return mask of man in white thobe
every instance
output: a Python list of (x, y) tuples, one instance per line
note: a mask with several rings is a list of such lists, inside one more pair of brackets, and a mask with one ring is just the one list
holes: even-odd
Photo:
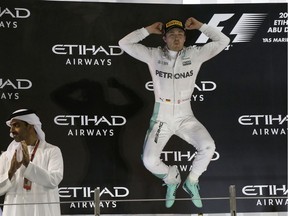
[(2, 216), (61, 216), (59, 193), (58, 192), (58, 186), (63, 178), (63, 160), (61, 150), (56, 146), (50, 144), (45, 141), (45, 134), (42, 130), (42, 125), (38, 117), (33, 110), (22, 109), (14, 112), (6, 123), (10, 128), (10, 135), (14, 140), (11, 142), (6, 151), (1, 154), (0, 159), (0, 195), (5, 195), (3, 211)]

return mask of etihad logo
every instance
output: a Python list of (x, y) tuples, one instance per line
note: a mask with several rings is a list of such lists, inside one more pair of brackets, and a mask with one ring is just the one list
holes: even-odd
[[(18, 27), (18, 23), (17, 20), (21, 19), (25, 19), (29, 17), (30, 17), (31, 14), (29, 10), (25, 8), (10, 8), (0, 7), (0, 29), (8, 28), (12, 28), (15, 29)], [(5, 20), (2, 20), (3, 19)]]
[[(111, 127), (119, 127), (125, 125), (127, 121), (125, 117), (121, 116), (101, 116), (93, 115), (95, 116), (81, 115), (59, 115), (54, 118), (54, 123), (59, 126), (66, 126), (70, 127), (67, 133), (67, 136), (80, 136), (89, 137), (96, 136), (94, 137), (104, 136), (109, 137), (114, 136), (114, 128)], [(75, 128), (74, 126), (78, 126), (80, 128)], [(95, 126), (99, 126), (96, 129)], [(90, 126), (91, 128), (88, 127)]]
[[(267, 16), (267, 14), (265, 13), (243, 13), (240, 17), (232, 30), (229, 34), (236, 37), (232, 40), (232, 43), (237, 43), (250, 42), (262, 23)], [(225, 27), (220, 24), (221, 23), (226, 21), (237, 15), (234, 14), (236, 13), (223, 13), (219, 14), (214, 14), (213, 16), (208, 23), (208, 25), (213, 26), (222, 31)], [(203, 43), (207, 43), (209, 38), (205, 35), (202, 33), (199, 37), (196, 42), (198, 44)]]
[(244, 115), (240, 116), (238, 120), (241, 125), (246, 125), (244, 126), (251, 125), (266, 125), (264, 126), (271, 125), (282, 125), (288, 121), (288, 115), (280, 115), (282, 114), (276, 115), (269, 114), (267, 115), (261, 115), (258, 114), (254, 115)]
[[(85, 209), (85, 210), (89, 208), (94, 209), (95, 207), (95, 202), (90, 200), (92, 199), (90, 198), (94, 198), (95, 190), (90, 187), (80, 187), (76, 186), (78, 187), (60, 187), (58, 190), (60, 198), (63, 199), (72, 200), (70, 199), (77, 200), (84, 200), (81, 202), (71, 202), (70, 205), (70, 209)], [(117, 186), (117, 187), (110, 188), (106, 187), (102, 188), (98, 187), (97, 188), (100, 192), (100, 197), (104, 199), (106, 197), (111, 199), (111, 198), (115, 199), (116, 198), (124, 198), (128, 196), (130, 192), (128, 188), (124, 187)], [(102, 208), (116, 208), (117, 206), (117, 202), (112, 200), (108, 201), (100, 201), (99, 206)]]
[(30, 80), (26, 79), (18, 79), (14, 80), (6, 79), (5, 80), (0, 78), (0, 89), (8, 88), (19, 89), (30, 89), (32, 86), (32, 82)]
[[(196, 152), (186, 151), (187, 152), (179, 151), (164, 151), (160, 154), (163, 156), (163, 161), (171, 161), (180, 162), (185, 161), (192, 162), (190, 161), (194, 160), (197, 155), (197, 150)], [(211, 161), (215, 161), (219, 159), (220, 158), (220, 154), (216, 151), (215, 151), (213, 156), (211, 160)]]
[[(20, 91), (29, 89), (32, 87), (32, 83), (30, 80), (26, 79), (17, 79), (13, 80), (9, 79), (4, 79), (0, 78), (0, 96), (0, 100), (18, 100), (20, 97), (18, 90)], [(2, 93), (1, 91), (2, 89), (3, 91)]]
[[(217, 86), (215, 82), (211, 81), (201, 81), (199, 84), (195, 84), (195, 89), (200, 92), (206, 92), (213, 91), (215, 90)], [(154, 91), (154, 88), (153, 81), (150, 81), (145, 84), (145, 88), (149, 91)]]
[(110, 117), (101, 116), (93, 115), (95, 116), (81, 115), (59, 115), (54, 118), (55, 125), (56, 124), (62, 126), (73, 126), (77, 125), (84, 126), (89, 126), (89, 125), (93, 126), (97, 126), (103, 124), (110, 126), (121, 126), (125, 125), (126, 121), (126, 118), (122, 116), (108, 116)]
[[(180, 171), (182, 172), (191, 171), (193, 166), (191, 163), (197, 156), (197, 150), (196, 152), (186, 151), (187, 152), (181, 151), (163, 151), (161, 154), (161, 158), (162, 160), (167, 162), (169, 161), (173, 161), (179, 164), (177, 164)], [(212, 161), (214, 161), (219, 160), (220, 156), (220, 155), (216, 150), (211, 160)]]
[(118, 56), (123, 54), (125, 52), (118, 46), (111, 45), (107, 47), (102, 46), (90, 45), (86, 45), (66, 44), (56, 44), (58, 45), (54, 45), (52, 48), (53, 53), (57, 55), (77, 55), (81, 56), (86, 55), (97, 55), (102, 53), (103, 54), (107, 56)]
[(288, 190), (286, 185), (280, 185), (282, 186), (276, 185), (248, 185), (244, 187), (243, 186), (242, 192), (244, 195), (249, 196), (278, 196), (276, 195), (287, 196), (288, 194)]
[(24, 8), (12, 8), (12, 9), (0, 7), (0, 18), (2, 18), (6, 17), (11, 18), (24, 19), (29, 17), (31, 13), (30, 12), (28, 9)]
[(288, 206), (288, 199), (287, 197), (288, 193), (287, 186), (285, 185), (247, 185), (242, 188), (242, 192), (245, 196), (252, 197), (260, 197), (256, 202), (256, 206)]
[(118, 46), (112, 45), (107, 46), (89, 45), (65, 44), (57, 44), (52, 47), (52, 51), (55, 55), (64, 56), (68, 56), (69, 57), (65, 59), (65, 65), (90, 66), (111, 66), (112, 64), (112, 57), (121, 55), (125, 52)]
[[(195, 88), (196, 92), (192, 94), (191, 100), (193, 100), (195, 102), (204, 102), (205, 100), (205, 95), (201, 93), (206, 92), (210, 92), (214, 91), (217, 87), (216, 83), (212, 81), (201, 81), (200, 83), (196, 84), (195, 83)], [(154, 91), (154, 88), (153, 81), (150, 81), (145, 84), (145, 88), (149, 91)]]
[[(95, 193), (95, 188), (93, 189), (90, 187), (61, 187), (57, 190), (59, 191), (59, 196), (62, 198), (93, 198)], [(127, 197), (129, 194), (129, 192), (128, 188), (124, 187), (120, 187), (118, 186), (119, 187), (107, 188), (108, 187), (100, 188), (98, 187), (96, 188), (100, 190), (100, 197), (107, 196), (111, 198), (120, 198)]]
[(264, 115), (260, 114), (256, 114), (252, 115), (243, 115), (238, 118), (238, 123), (241, 125), (248, 127), (253, 127), (252, 134), (253, 135), (287, 135), (287, 127), (288, 115), (282, 115), (280, 114), (276, 115), (268, 114)]

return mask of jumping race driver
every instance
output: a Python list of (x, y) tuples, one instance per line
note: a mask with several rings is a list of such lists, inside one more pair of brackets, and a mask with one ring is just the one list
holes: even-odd
[[(215, 145), (213, 140), (206, 128), (195, 118), (191, 108), (191, 98), (195, 85), (196, 78), (202, 63), (212, 58), (222, 51), (229, 44), (230, 39), (218, 30), (199, 21), (192, 17), (186, 19), (185, 26), (180, 20), (172, 20), (163, 25), (163, 22), (157, 22), (149, 26), (134, 31), (123, 38), (119, 42), (120, 47), (127, 53), (133, 57), (147, 64), (149, 68), (153, 81), (155, 100), (154, 110), (150, 122), (150, 126), (147, 132), (144, 144), (143, 161), (146, 168), (156, 176), (163, 180), (167, 186), (166, 201), (166, 207), (169, 208), (174, 204), (176, 191), (181, 182), (180, 174), (177, 165), (171, 166), (166, 165), (160, 158), (162, 152), (165, 146), (172, 135), (176, 135), (195, 147), (197, 151), (197, 157), (193, 160), (192, 169), (183, 185), (183, 189), (190, 195), (195, 206), (199, 208), (203, 207), (199, 192), (199, 178), (206, 169), (215, 151)], [(184, 46), (186, 38), (186, 31), (197, 29), (213, 40), (200, 47)], [(163, 39), (166, 44), (164, 47), (151, 48), (138, 43), (151, 34), (155, 34), (162, 35)]]

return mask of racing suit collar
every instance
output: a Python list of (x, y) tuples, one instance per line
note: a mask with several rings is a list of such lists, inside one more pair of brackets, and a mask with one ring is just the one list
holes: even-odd
[[(177, 52), (175, 51), (169, 50), (167, 46), (168, 45), (165, 46), (162, 48), (164, 56), (163, 54), (163, 56), (168, 59), (171, 60), (170, 53), (168, 52)], [(180, 50), (176, 56), (179, 56), (186, 53), (185, 52), (186, 47), (184, 46), (182, 50)]]

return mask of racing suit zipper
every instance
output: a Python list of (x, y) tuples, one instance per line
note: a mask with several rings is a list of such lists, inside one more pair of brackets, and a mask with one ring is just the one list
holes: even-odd
[(176, 91), (175, 87), (176, 89), (175, 82), (175, 68), (177, 68), (176, 65), (177, 67), (177, 62), (179, 55), (180, 52), (178, 52), (175, 59), (173, 66), (173, 101), (172, 99), (173, 103), (173, 117), (175, 114), (175, 106), (176, 101), (175, 99), (176, 95), (175, 91)]

